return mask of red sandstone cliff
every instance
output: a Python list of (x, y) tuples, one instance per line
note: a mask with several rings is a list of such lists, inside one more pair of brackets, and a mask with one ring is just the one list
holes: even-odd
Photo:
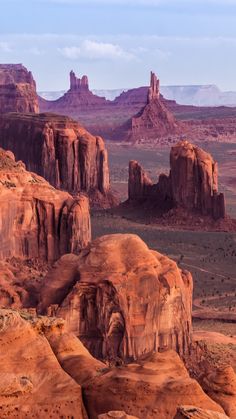
[(9, 149), (14, 152), (16, 158), (24, 161), (28, 170), (33, 171), (42, 176), (54, 186), (72, 193), (84, 192), (90, 195), (91, 199), (102, 206), (110, 206), (113, 202), (113, 198), (110, 192), (109, 174), (107, 150), (101, 137), (94, 137), (76, 122), (67, 117), (50, 114), (41, 114), (37, 115), (23, 114), (7, 114), (0, 116), (0, 145), (6, 149)]
[(91, 238), (89, 206), (87, 198), (83, 195), (73, 198), (66, 192), (62, 192), (53, 188), (50, 184), (36, 174), (26, 171), (23, 162), (15, 162), (14, 157), (11, 152), (6, 152), (0, 149), (0, 258), (16, 257), (23, 258), (40, 258), (46, 260), (54, 260), (65, 253), (70, 252), (77, 252), (88, 244)]
[(135, 161), (131, 161), (129, 165), (129, 182), (128, 189), (130, 202), (142, 200), (149, 200), (155, 203), (157, 212), (177, 207), (185, 209), (191, 212), (197, 212), (204, 215), (208, 215), (215, 219), (223, 218), (226, 216), (224, 194), (218, 192), (218, 172), (217, 163), (213, 160), (212, 156), (204, 151), (200, 148), (186, 141), (182, 141), (171, 148), (170, 159), (170, 176), (160, 175), (158, 183), (154, 183), (149, 179), (140, 165)]
[(27, 112), (38, 113), (39, 111), (38, 99), (36, 91), (36, 85), (31, 72), (28, 72), (24, 66), (20, 64), (0, 64), (0, 113), (13, 112), (18, 112), (22, 113)]
[(155, 251), (151, 251), (138, 236), (125, 234), (105, 236), (96, 240), (77, 258), (71, 255), (65, 255), (48, 274), (42, 283), (40, 297), (39, 311), (44, 313), (50, 308), (49, 312), (65, 319), (67, 324), (67, 328), (78, 336), (93, 355), (98, 358), (123, 359), (136, 359), (145, 353), (172, 348), (183, 354), (188, 352), (191, 339), (191, 321), (192, 277), (188, 272), (179, 270), (176, 263)]

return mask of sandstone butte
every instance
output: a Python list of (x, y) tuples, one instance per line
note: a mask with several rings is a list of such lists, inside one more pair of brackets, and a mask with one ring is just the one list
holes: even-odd
[(165, 100), (160, 93), (160, 83), (155, 74), (151, 72), (150, 82), (150, 86), (133, 89), (128, 90), (112, 101), (107, 100), (103, 97), (96, 96), (90, 91), (89, 86), (88, 77), (84, 76), (80, 79), (76, 77), (75, 73), (71, 70), (70, 77), (70, 88), (63, 96), (56, 100), (52, 101), (48, 101), (39, 97), (40, 112), (53, 112), (68, 115), (83, 123), (92, 133), (98, 133), (107, 139), (129, 141), (135, 142), (141, 140), (166, 137), (182, 133), (184, 124), (177, 121), (165, 104), (170, 102)]
[(144, 242), (136, 235), (120, 234), (101, 237), (95, 240), (77, 256), (71, 255), (65, 255), (58, 261), (54, 267), (42, 281), (40, 296), (39, 313), (48, 313), (66, 319), (67, 329), (77, 335), (95, 358), (117, 360), (115, 359), (134, 360), (145, 354), (161, 350), (174, 349), (181, 355), (188, 353), (191, 341), (192, 278), (189, 272), (180, 270), (175, 262), (157, 252), (150, 250)]
[(114, 204), (115, 200), (110, 191), (109, 171), (107, 151), (104, 142), (102, 138), (93, 136), (80, 125), (68, 117), (50, 114), (41, 114), (40, 115), (11, 113), (0, 116), (0, 131), (1, 133), (0, 144), (3, 148), (11, 150), (19, 160), (23, 160), (28, 170), (33, 171), (43, 177), (55, 187), (73, 193), (83, 192), (88, 194), (91, 198), (92, 204), (106, 207)]
[(0, 259), (12, 257), (22, 258), (26, 259), (35, 258), (51, 261), (56, 260), (61, 255), (68, 252), (78, 252), (81, 248), (86, 246), (91, 238), (90, 217), (88, 200), (83, 194), (73, 198), (68, 193), (57, 190), (42, 178), (34, 173), (26, 171), (24, 164), (21, 162), (16, 162), (12, 153), (0, 149)]
[(170, 157), (170, 175), (161, 174), (157, 183), (153, 183), (137, 161), (130, 161), (129, 166), (129, 173), (128, 194), (130, 203), (148, 202), (156, 208), (156, 212), (160, 214), (168, 211), (174, 208), (181, 208), (190, 212), (194, 212), (211, 217), (216, 220), (220, 218), (225, 218), (226, 213), (225, 208), (225, 201), (223, 193), (218, 193), (218, 166), (210, 154), (186, 141), (181, 141), (171, 148)]
[[(183, 406), (191, 404), (204, 414), (196, 419), (225, 419), (222, 408), (205, 394), (197, 382), (189, 377), (188, 373), (178, 355), (173, 350), (150, 355), (144, 359), (122, 367), (110, 367), (92, 357), (76, 336), (66, 330), (64, 323), (61, 319), (45, 317), (35, 317), (24, 311), (20, 312), (13, 310), (0, 309), (0, 342), (1, 346), (0, 369), (0, 414), (1, 418), (23, 419), (36, 417), (41, 418), (49, 417), (53, 418), (66, 417), (77, 419), (92, 419), (111, 418), (130, 419), (134, 417), (141, 419), (173, 419), (177, 413), (177, 409)], [(211, 411), (211, 416), (206, 416), (207, 411)]]
[(36, 91), (36, 84), (33, 78), (32, 73), (27, 70), (22, 64), (0, 64), (0, 113), (13, 112), (18, 112), (23, 113), (27, 112), (38, 113), (39, 109), (38, 99)]

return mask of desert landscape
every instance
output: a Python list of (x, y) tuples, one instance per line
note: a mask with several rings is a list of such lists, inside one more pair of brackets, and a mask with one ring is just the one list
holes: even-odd
[[(222, 92), (214, 87), (178, 86), (162, 87), (158, 74), (151, 70), (149, 83), (121, 91), (117, 85), (110, 97), (101, 96), (91, 88), (87, 74), (80, 77), (71, 69), (69, 91), (61, 87), (57, 96), (53, 91), (39, 95), (36, 78), (27, 66), (13, 62), (9, 64), (0, 63), (0, 418), (107, 419), (236, 419), (236, 110), (233, 92)], [(102, 43), (103, 55), (95, 42), (88, 40), (77, 49), (62, 51), (82, 58), (89, 46), (89, 60), (103, 60), (105, 51), (122, 57), (123, 51), (117, 45)], [(73, 6), (62, 3), (50, 5), (65, 11)], [(126, 57), (128, 63), (131, 59), (131, 51)], [(0, 42), (0, 51), (7, 47)], [(181, 103), (174, 99), (175, 93)]]

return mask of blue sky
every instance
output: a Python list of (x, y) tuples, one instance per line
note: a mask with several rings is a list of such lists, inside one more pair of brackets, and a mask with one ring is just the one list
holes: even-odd
[(88, 74), (91, 88), (116, 88), (140, 86), (148, 83), (150, 69), (159, 75), (162, 84), (217, 84), (222, 90), (236, 90), (236, 0), (80, 0), (0, 0), (0, 63), (23, 62), (33, 73), (39, 90), (60, 90), (68, 88), (68, 72), (73, 68), (78, 75)]

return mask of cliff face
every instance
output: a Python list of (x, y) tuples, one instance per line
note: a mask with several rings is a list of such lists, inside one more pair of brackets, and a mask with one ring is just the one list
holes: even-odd
[(50, 307), (50, 313), (66, 319), (68, 329), (76, 334), (94, 356), (98, 358), (123, 359), (136, 359), (145, 353), (172, 348), (176, 350), (181, 354), (187, 353), (191, 340), (191, 320), (192, 280), (191, 275), (178, 269), (176, 263), (156, 252), (150, 250), (137, 235), (117, 235), (105, 236), (96, 240), (74, 261), (69, 254), (61, 259), (52, 272), (47, 275), (42, 284), (39, 311), (43, 313)]
[(28, 170), (33, 171), (44, 177), (48, 181), (57, 188), (65, 190), (75, 193), (80, 192), (84, 192), (90, 195), (101, 194), (101, 200), (108, 201), (109, 190), (110, 186), (109, 181), (109, 174), (107, 150), (101, 137), (95, 137), (90, 134), (81, 126), (76, 122), (67, 117), (49, 114), (31, 115), (8, 114), (0, 116), (0, 126), (1, 134), (0, 145), (6, 149), (12, 150), (16, 156), (16, 158), (24, 161)]
[(173, 198), (177, 205), (182, 206), (191, 210), (194, 209), (200, 210), (203, 215), (211, 214), (215, 218), (225, 217), (225, 211), (224, 198), (223, 194), (218, 194), (218, 167), (217, 162), (214, 161), (211, 155), (200, 148), (191, 144), (186, 141), (184, 141), (171, 148), (170, 160), (172, 189), (173, 193)]
[(25, 258), (40, 258), (46, 260), (55, 260), (61, 255), (67, 252), (78, 252), (81, 248), (86, 246), (91, 239), (89, 205), (86, 197), (82, 195), (73, 199), (68, 193), (59, 191), (55, 189), (47, 182), (42, 178), (33, 173), (27, 172), (22, 162), (16, 163), (11, 152), (6, 152), (0, 149), (0, 212), (1, 216), (0, 231), (0, 258), (16, 257)]
[(0, 64), (0, 113), (13, 112), (18, 112), (22, 113), (27, 112), (34, 113), (38, 113), (39, 111), (38, 99), (36, 91), (36, 85), (32, 75), (23, 65), (19, 64)]
[(212, 156), (204, 151), (200, 148), (186, 141), (181, 141), (176, 146), (172, 147), (170, 155), (170, 176), (160, 175), (158, 183), (154, 183), (149, 179), (137, 161), (131, 161), (129, 165), (129, 183), (128, 187), (129, 195), (129, 201), (133, 202), (141, 200), (147, 200), (155, 202), (157, 210), (168, 210), (175, 207), (185, 209), (191, 212), (195, 211), (201, 214), (210, 216), (215, 219), (223, 218), (226, 216), (224, 194), (218, 192), (218, 170), (217, 163), (213, 160)]

